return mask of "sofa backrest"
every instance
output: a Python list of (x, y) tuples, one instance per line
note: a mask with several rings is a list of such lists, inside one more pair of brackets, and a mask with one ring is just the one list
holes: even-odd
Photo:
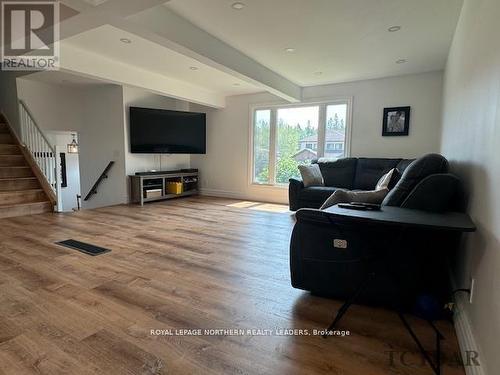
[(325, 186), (348, 189), (351, 190), (353, 186), (354, 178), (356, 171), (356, 167), (358, 160), (357, 158), (344, 158), (333, 161), (326, 159), (319, 159), (317, 162), (323, 177)]
[(373, 158), (346, 158), (334, 160), (324, 158), (313, 162), (318, 164), (324, 179), (325, 186), (355, 190), (370, 190), (374, 189), (376, 184), (382, 175), (386, 173), (392, 168), (396, 168), (401, 176), (406, 168), (413, 160), (405, 159)]
[(382, 205), (395, 206), (400, 207), (413, 189), (416, 187), (419, 182), (430, 175), (447, 173), (448, 169), (448, 161), (442, 155), (436, 154), (427, 154), (413, 161), (405, 170), (396, 186), (389, 192), (382, 203)]
[(373, 158), (359, 158), (357, 164), (355, 176), (353, 185), (353, 189), (358, 190), (373, 190), (381, 177), (392, 169), (397, 167), (401, 159)]

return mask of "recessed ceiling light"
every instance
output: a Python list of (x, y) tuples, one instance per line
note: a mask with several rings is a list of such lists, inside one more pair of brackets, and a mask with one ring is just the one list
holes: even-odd
[(231, 7), (236, 10), (242, 10), (245, 6), (245, 4), (241, 2), (236, 2), (232, 4)]
[(189, 69), (195, 71), (199, 69), (198, 67), (194, 66), (190, 66)]
[(400, 30), (401, 30), (401, 26), (392, 26), (388, 28), (388, 31), (391, 32), (396, 32)]
[(407, 60), (405, 59), (400, 59), (395, 62), (398, 64), (402, 64), (407, 62)]
[(288, 47), (290, 48), (285, 48), (285, 52), (292, 53), (294, 53), (296, 51), (295, 48), (292, 48)]
[(122, 43), (129, 44), (132, 42), (130, 39), (126, 38), (121, 38), (120, 40)]

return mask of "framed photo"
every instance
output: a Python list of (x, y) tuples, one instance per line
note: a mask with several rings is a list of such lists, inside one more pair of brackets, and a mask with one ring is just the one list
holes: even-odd
[(410, 106), (400, 107), (384, 108), (383, 123), (382, 136), (406, 136), (409, 134), (410, 112)]

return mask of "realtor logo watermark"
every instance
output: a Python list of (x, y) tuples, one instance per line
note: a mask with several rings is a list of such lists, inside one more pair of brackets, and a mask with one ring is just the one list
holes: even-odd
[(59, 1), (2, 1), (2, 41), (1, 56), (2, 70), (30, 70), (59, 70)]

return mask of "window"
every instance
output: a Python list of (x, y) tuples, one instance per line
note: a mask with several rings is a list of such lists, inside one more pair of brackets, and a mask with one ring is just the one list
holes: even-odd
[(326, 146), (324, 156), (330, 158), (341, 158), (347, 156), (344, 151), (345, 149), (346, 136), (347, 120), (347, 103), (342, 104), (326, 105), (326, 133), (325, 131)]
[(347, 156), (348, 144), (348, 113), (349, 101), (343, 101), (334, 104), (328, 103), (309, 105), (263, 108), (253, 110), (252, 145), (252, 183), (256, 184), (275, 185), (287, 184), (290, 178), (300, 178), (298, 166), (302, 164), (310, 164), (312, 160), (322, 157), (337, 158)]
[[(296, 178), (300, 177), (298, 165), (308, 163), (317, 156), (313, 149), (313, 145), (318, 139), (318, 122), (319, 106), (312, 106), (310, 107), (293, 107), (277, 109), (276, 146), (274, 181), (278, 184), (287, 184), (290, 178)], [(301, 148), (302, 142), (305, 142), (305, 149)]]
[(253, 176), (253, 182), (258, 183), (265, 184), (269, 183), (268, 166), (269, 168), (270, 134), (271, 110), (257, 110), (254, 117), (253, 140), (254, 169)]

